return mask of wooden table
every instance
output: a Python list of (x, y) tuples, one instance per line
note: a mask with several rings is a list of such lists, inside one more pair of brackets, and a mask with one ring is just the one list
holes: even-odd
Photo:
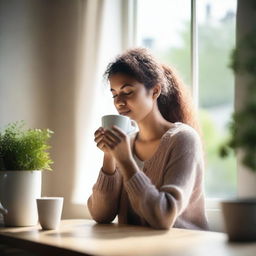
[(229, 243), (226, 234), (222, 233), (188, 230), (182, 229), (156, 230), (145, 227), (111, 224), (97, 224), (91, 220), (62, 220), (58, 230), (43, 231), (39, 225), (32, 227), (8, 228), (0, 227), (0, 243), (4, 243), (16, 247), (28, 250), (43, 255), (59, 255), (63, 256), (68, 255), (76, 256), (81, 255), (104, 255), (108, 256), (123, 255), (132, 255), (137, 256), (142, 255), (153, 256), (162, 256), (173, 255), (178, 256), (182, 255), (191, 256), (189, 255), (198, 256), (204, 255), (223, 256), (237, 255), (246, 256), (256, 256), (256, 243)]

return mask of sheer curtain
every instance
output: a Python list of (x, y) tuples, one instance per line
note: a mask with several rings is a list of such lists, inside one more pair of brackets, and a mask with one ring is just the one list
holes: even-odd
[(75, 204), (85, 205), (88, 197), (90, 195), (93, 184), (95, 182), (102, 163), (103, 154), (96, 146), (94, 142), (94, 132), (101, 124), (101, 116), (110, 113), (115, 113), (107, 84), (103, 79), (103, 74), (109, 61), (111, 61), (116, 54), (120, 53), (121, 47), (121, 26), (120, 21), (121, 1), (117, 0), (111, 1), (103, 1), (99, 2), (91, 0), (88, 3), (86, 10), (87, 16), (84, 23), (85, 31), (83, 34), (83, 39), (81, 39), (83, 56), (81, 57), (80, 72), (80, 78), (79, 89), (77, 90), (76, 117), (76, 134), (77, 148), (76, 152), (75, 185), (72, 196), (72, 199)]
[[(118, 54), (122, 51), (134, 45), (136, 40), (136, 35), (133, 28), (136, 20), (134, 16), (135, 1), (127, 0), (115, 0), (109, 1), (105, 0), (103, 6), (101, 21), (101, 31), (97, 31), (99, 39), (96, 49), (93, 41), (89, 41), (92, 43), (90, 53), (97, 53), (97, 64), (93, 67), (87, 58), (83, 58), (85, 67), (87, 67), (87, 72), (83, 75), (84, 81), (80, 85), (87, 85), (81, 87), (80, 96), (80, 103), (77, 112), (78, 130), (77, 134), (79, 142), (76, 157), (77, 155), (76, 179), (75, 184), (76, 184), (72, 198), (75, 203), (80, 204), (85, 204), (92, 191), (92, 187), (96, 180), (102, 163), (103, 154), (96, 146), (93, 140), (95, 130), (101, 125), (101, 116), (105, 114), (117, 113), (113, 104), (111, 95), (107, 81), (103, 81), (103, 74), (109, 62)], [(88, 102), (84, 102), (84, 96), (90, 91)], [(89, 116), (83, 113), (86, 108), (89, 112)], [(84, 33), (85, 41), (88, 41), (87, 33)], [(91, 12), (92, 17), (97, 17), (95, 13)], [(88, 33), (91, 35), (94, 33)]]
[[(51, 17), (57, 22), (52, 32), (54, 49), (52, 53), (56, 62), (53, 77), (53, 84), (55, 91), (52, 101), (55, 111), (50, 112), (50, 123), (55, 133), (52, 152), (55, 160), (54, 172), (44, 174), (44, 195), (63, 195), (65, 199), (63, 217), (70, 218), (90, 217), (85, 204), (89, 196), (101, 166), (103, 154), (96, 146), (94, 142), (94, 132), (100, 125), (102, 115), (116, 112), (112, 103), (111, 95), (108, 87), (102, 76), (108, 63), (125, 48), (130, 47), (132, 40), (128, 40), (127, 33), (129, 29), (131, 16), (129, 14), (131, 9), (129, 0), (88, 0), (86, 1), (60, 1), (56, 4)], [(59, 7), (60, 2), (68, 9), (65, 10)]]
[[(122, 0), (88, 0), (86, 1), (59, 1), (68, 8), (64, 12), (57, 3), (54, 10), (54, 20), (58, 19), (57, 24), (53, 29), (55, 47), (53, 53), (57, 63), (54, 75), (54, 84), (55, 91), (52, 101), (55, 111), (50, 112), (52, 128), (55, 132), (52, 152), (55, 159), (54, 172), (44, 174), (44, 195), (61, 195), (65, 197), (63, 218), (75, 218), (90, 217), (85, 204), (96, 179), (102, 162), (102, 152), (98, 150), (94, 142), (94, 132), (100, 125), (100, 117), (104, 114), (115, 113), (109, 91), (102, 78), (106, 65), (122, 48)], [(71, 56), (67, 55), (71, 51)]]

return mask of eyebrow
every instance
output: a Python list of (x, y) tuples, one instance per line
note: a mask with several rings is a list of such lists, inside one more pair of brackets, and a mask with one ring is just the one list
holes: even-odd
[[(125, 84), (119, 89), (122, 89), (129, 86), (132, 87), (134, 87), (134, 85), (126, 83), (127, 84)], [(115, 91), (115, 90), (111, 88), (110, 91)]]

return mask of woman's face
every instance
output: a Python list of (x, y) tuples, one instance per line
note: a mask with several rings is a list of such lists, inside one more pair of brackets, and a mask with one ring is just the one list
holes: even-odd
[(132, 119), (138, 122), (144, 119), (153, 109), (154, 100), (152, 94), (153, 94), (152, 89), (147, 91), (144, 85), (136, 80), (132, 77), (121, 73), (118, 73), (113, 75), (109, 78), (111, 90), (113, 97), (115, 106), (119, 114), (123, 115), (128, 116)]

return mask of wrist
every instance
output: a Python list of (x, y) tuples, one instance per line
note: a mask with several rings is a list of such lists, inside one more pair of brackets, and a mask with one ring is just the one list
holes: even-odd
[(134, 159), (131, 157), (127, 157), (123, 159), (116, 159), (116, 162), (119, 164), (117, 165), (121, 167), (129, 166), (134, 163)]
[(108, 171), (104, 170), (104, 168), (103, 166), (101, 170), (104, 174), (112, 176), (113, 175), (117, 172), (116, 171), (115, 169), (110, 171)]
[(104, 153), (104, 158), (111, 159), (113, 159), (112, 155), (109, 153)]
[(104, 173), (109, 174), (111, 175), (115, 173), (116, 169), (116, 165), (115, 160), (111, 155), (105, 153), (104, 156), (103, 164), (102, 169)]
[(124, 179), (124, 181), (126, 181), (130, 179), (133, 175), (137, 173), (138, 169), (137, 165), (133, 158), (128, 158), (117, 162), (118, 168), (121, 172)]

